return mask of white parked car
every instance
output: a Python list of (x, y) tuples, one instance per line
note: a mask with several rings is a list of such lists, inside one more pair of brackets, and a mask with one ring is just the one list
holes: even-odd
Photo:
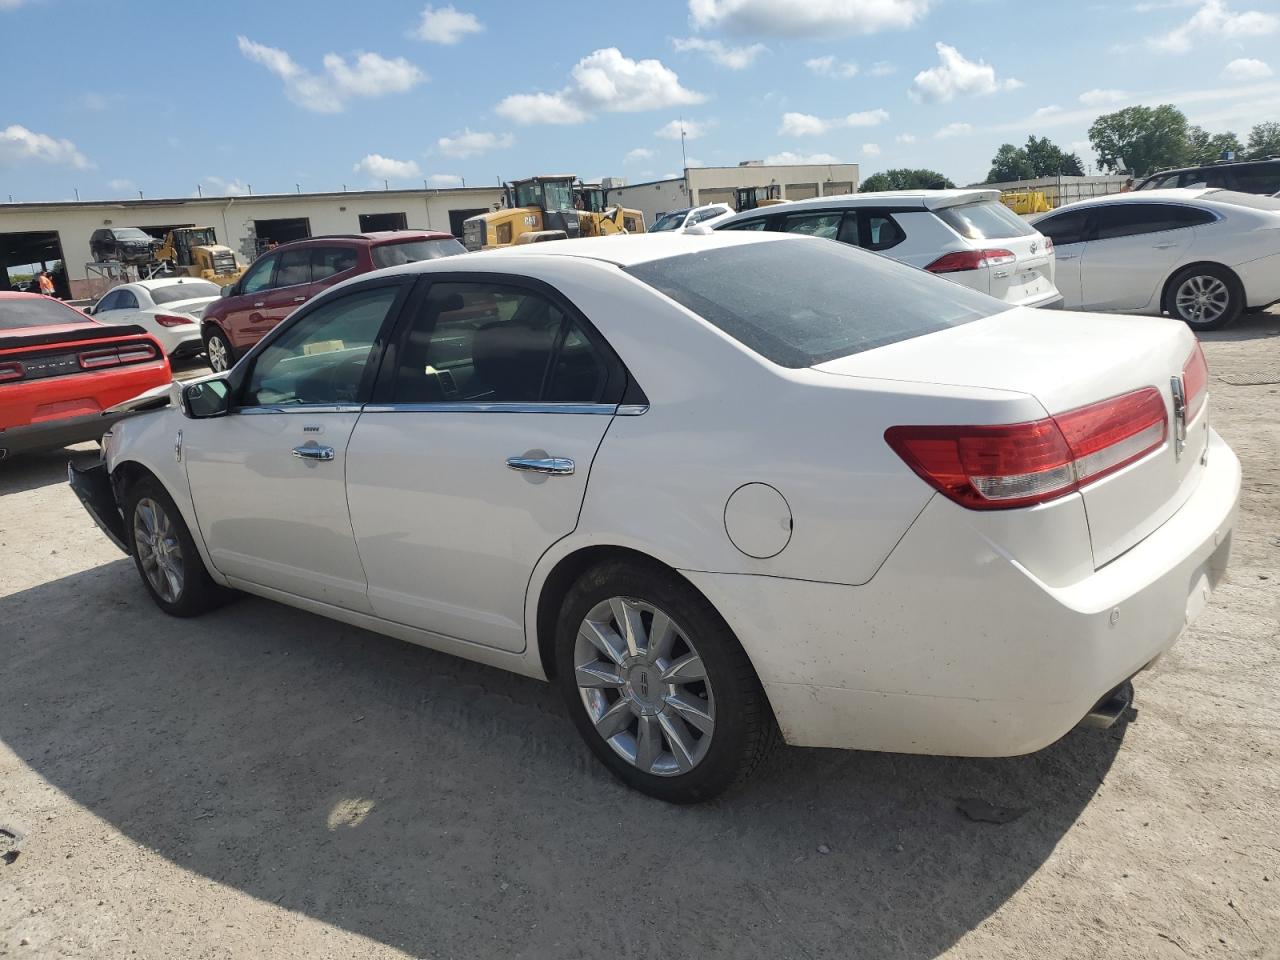
[(713, 227), (718, 223), (732, 216), (735, 211), (726, 203), (713, 203), (696, 207), (687, 208), (663, 214), (648, 228), (648, 232), (666, 232), (683, 233), (693, 226)]
[(73, 487), (112, 539), (131, 554), (159, 607), (181, 617), (205, 611), (229, 587), (557, 684), (587, 745), (624, 782), (668, 801), (705, 800), (750, 772), (778, 734), (790, 744), (949, 755), (1016, 755), (1049, 745), (1085, 718), (1110, 722), (1127, 702), (1128, 681), (1170, 646), (1225, 572), (1241, 473), (1235, 455), (1208, 425), (1207, 373), (1197, 340), (1182, 323), (1025, 310), (845, 245), (769, 233), (567, 240), (392, 268), (342, 282), (297, 310), (226, 374), (168, 388), (168, 406), (123, 420), (104, 440), (103, 464), (70, 474)]
[(1052, 242), (1000, 202), (1000, 191), (988, 189), (953, 189), (861, 193), (796, 201), (746, 211), (715, 223), (715, 230), (777, 231), (824, 237), (860, 247), (946, 277), (1013, 305), (1051, 308), (1062, 304), (1055, 282), (1055, 263)]
[(1054, 240), (1058, 261), (1058, 284), (1068, 309), (1149, 314), (1167, 313), (1200, 330), (1217, 329), (1232, 321), (1244, 310), (1262, 309), (1280, 300), (1280, 199), (1216, 189), (1161, 189), (1113, 195), (1070, 204), (1035, 220), (1036, 228)]
[(141, 326), (158, 340), (171, 359), (183, 359), (200, 354), (204, 349), (200, 326), (200, 321), (206, 307), (221, 297), (221, 287), (209, 281), (190, 277), (169, 277), (122, 284), (109, 290), (89, 312), (99, 323)]

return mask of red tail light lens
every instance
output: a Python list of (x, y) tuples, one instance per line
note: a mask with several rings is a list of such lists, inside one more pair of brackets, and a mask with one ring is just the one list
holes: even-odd
[(985, 249), (979, 250), (958, 251), (946, 254), (925, 267), (928, 272), (945, 273), (969, 271), (989, 266), (1005, 265), (1016, 261), (1016, 256), (1008, 249)]
[(149, 361), (160, 357), (159, 352), (152, 343), (142, 342), (143, 343), (128, 344), (115, 348), (84, 352), (79, 355), (79, 364), (82, 369), (90, 370)]
[(1017, 424), (958, 426), (897, 426), (886, 431), (885, 438), (892, 449), (926, 482), (955, 502), (972, 509), (1008, 509), (1046, 502), (1074, 491), (1137, 460), (1161, 446), (1167, 438), (1168, 416), (1162, 395), (1153, 386), (1042, 420)]
[(15, 361), (16, 362), (6, 362), (0, 363), (0, 382), (22, 379), (25, 374), (25, 369), (22, 364)]
[(192, 324), (194, 321), (190, 318), (172, 315), (155, 314), (154, 318), (161, 326), (169, 328)]
[(1208, 368), (1200, 343), (1197, 339), (1194, 349), (1183, 370), (1184, 401), (1186, 406), (1185, 420), (1189, 424), (1195, 420), (1204, 404), (1207, 394)]
[(121, 361), (116, 350), (103, 350), (83, 353), (79, 355), (79, 363), (82, 369), (96, 369), (119, 365)]

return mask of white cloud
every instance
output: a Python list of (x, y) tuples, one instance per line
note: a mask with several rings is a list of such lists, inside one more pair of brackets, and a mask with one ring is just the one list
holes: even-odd
[(363, 172), (377, 180), (390, 179), (402, 180), (420, 177), (420, 170), (416, 162), (411, 160), (399, 160), (372, 153), (367, 155), (353, 166), (354, 172)]
[(1010, 78), (997, 80), (994, 67), (981, 60), (975, 62), (967, 59), (956, 48), (938, 41), (935, 45), (940, 61), (939, 65), (922, 71), (915, 76), (909, 94), (916, 102), (949, 102), (958, 95), (989, 95), (1001, 91), (1015, 89), (1023, 85), (1020, 81)]
[(835, 34), (870, 34), (886, 29), (910, 27), (927, 12), (931, 0), (689, 0), (690, 19), (696, 28), (719, 28), (735, 34), (823, 37)]
[(865, 156), (872, 157), (879, 156), (882, 152), (881, 148), (878, 144), (872, 143), (867, 143), (862, 146), (862, 152)]
[(851, 61), (839, 61), (833, 54), (809, 59), (805, 61), (805, 66), (813, 73), (820, 76), (836, 77), (842, 79), (848, 79), (857, 75), (859, 71), (858, 65)]
[(437, 187), (461, 186), (463, 183), (463, 177), (451, 174), (433, 174), (428, 179), (431, 184)]
[(1034, 110), (1031, 116), (1033, 120), (1040, 120), (1054, 115), (1061, 112), (1062, 108), (1056, 104), (1043, 107)]
[(571, 71), (569, 84), (555, 93), (518, 94), (509, 96), (499, 103), (496, 109), (501, 116), (521, 124), (569, 124), (583, 122), (594, 112), (635, 112), (703, 102), (705, 96), (680, 85), (677, 74), (656, 59), (634, 60), (625, 56), (616, 47), (597, 50), (578, 61)]
[(212, 187), (214, 192), (218, 192), (225, 196), (242, 196), (249, 194), (249, 186), (238, 178), (227, 180), (214, 176), (205, 176), (202, 184)]
[(323, 58), (323, 74), (317, 74), (299, 65), (286, 51), (255, 42), (244, 36), (237, 36), (240, 51), (244, 57), (261, 65), (281, 79), (287, 97), (299, 106), (315, 112), (328, 113), (342, 112), (348, 100), (359, 97), (374, 97), (406, 91), (426, 79), (421, 70), (403, 58), (387, 59), (375, 53), (359, 52), (352, 63), (338, 54), (330, 53)]
[(473, 14), (456, 10), (451, 4), (440, 8), (428, 6), (423, 9), (419, 25), (412, 33), (414, 37), (429, 42), (446, 45), (452, 45), (461, 41), (466, 35), (483, 31), (484, 27)]
[(137, 187), (134, 182), (126, 178), (117, 178), (108, 181), (108, 185), (111, 190), (118, 193), (132, 193), (137, 191)]
[(869, 71), (870, 76), (880, 77), (889, 75), (896, 72), (896, 66), (888, 61), (877, 61), (872, 66)]
[(771, 165), (813, 165), (832, 164), (840, 162), (836, 157), (828, 153), (800, 154), (790, 151), (783, 152), (765, 157), (765, 163)]
[(692, 157), (688, 157), (685, 162), (686, 168), (699, 168), (707, 166), (702, 160)]
[(761, 55), (769, 51), (762, 43), (754, 43), (748, 46), (734, 47), (725, 44), (718, 40), (707, 40), (699, 38), (675, 38), (671, 41), (678, 52), (702, 52), (715, 64), (733, 70), (741, 70), (747, 68)]
[(1092, 89), (1081, 94), (1078, 98), (1080, 103), (1090, 106), (1106, 105), (1121, 102), (1129, 99), (1133, 96), (1126, 91), (1117, 89)]
[(466, 158), (498, 149), (510, 148), (514, 143), (514, 138), (510, 133), (498, 134), (487, 132), (473, 131), (465, 127), (463, 132), (451, 137), (442, 137), (437, 140), (437, 148), (445, 155), (458, 158)]
[(828, 119), (796, 112), (788, 112), (783, 114), (778, 134), (794, 136), (810, 136), (821, 135), (835, 129), (844, 128), (856, 128), (876, 126), (889, 119), (889, 113), (881, 108), (872, 110), (852, 113), (842, 117)]
[(1258, 59), (1246, 58), (1238, 58), (1228, 63), (1223, 71), (1223, 76), (1228, 79), (1237, 80), (1250, 80), (1270, 78), (1273, 74), (1273, 70), (1268, 64)]
[(973, 126), (965, 122), (954, 122), (941, 127), (935, 134), (935, 138), (940, 139), (946, 139), (954, 137), (968, 135), (973, 132)]
[(28, 1), (26, 0), (0, 0), (0, 10), (9, 10), (16, 9)]
[(711, 124), (692, 120), (672, 120), (654, 132), (655, 136), (662, 139), (677, 141), (681, 140), (681, 129), (683, 128), (685, 140), (693, 140), (701, 138), (706, 135)]
[(896, 142), (907, 144), (915, 143), (918, 139), (915, 135), (908, 133), (902, 133), (895, 137)]
[(1274, 33), (1280, 29), (1280, 17), (1260, 11), (1231, 12), (1224, 0), (1206, 0), (1187, 21), (1168, 32), (1148, 39), (1148, 45), (1158, 50), (1174, 53), (1184, 53), (1191, 49), (1195, 40), (1215, 37), (1231, 40), (1249, 39)]
[(78, 169), (86, 169), (92, 166), (89, 160), (80, 152), (72, 141), (33, 131), (21, 125), (14, 124), (0, 130), (0, 167), (9, 166), (28, 161), (69, 166)]
[(646, 148), (641, 147), (630, 150), (624, 157), (624, 163), (632, 163), (652, 158), (656, 155), (656, 151)]

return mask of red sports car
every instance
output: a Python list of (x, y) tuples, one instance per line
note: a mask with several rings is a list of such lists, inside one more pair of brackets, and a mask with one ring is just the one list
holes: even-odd
[(58, 300), (36, 294), (0, 291), (0, 459), (30, 450), (55, 448), (100, 437), (117, 418), (103, 415), (108, 408), (173, 380), (168, 361), (159, 344), (139, 326), (105, 326)]

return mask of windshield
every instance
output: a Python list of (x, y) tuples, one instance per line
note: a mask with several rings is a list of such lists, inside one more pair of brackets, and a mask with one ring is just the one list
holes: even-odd
[(682, 224), (689, 211), (690, 210), (686, 209), (665, 214), (660, 218), (649, 228), (649, 232), (668, 231), (678, 229)]
[(188, 246), (209, 245), (216, 245), (216, 235), (212, 228), (198, 230), (190, 230), (185, 233), (185, 240), (179, 242), (185, 242)]
[(38, 296), (22, 297), (0, 299), (0, 330), (12, 330), (24, 328), (82, 323), (92, 323), (86, 316), (56, 300)]
[(960, 285), (845, 244), (810, 238), (794, 237), (702, 251), (635, 265), (627, 271), (774, 363), (791, 368), (810, 366), (987, 317), (1008, 309), (1008, 305)]
[(456, 255), (466, 252), (466, 248), (455, 238), (446, 239), (417, 240), (373, 246), (371, 250), (371, 257), (376, 267), (387, 267)]
[(216, 284), (198, 279), (176, 281), (172, 284), (152, 288), (149, 292), (154, 302), (158, 305), (193, 299), (219, 297), (222, 289)]
[(153, 239), (141, 229), (135, 228), (116, 228), (113, 232), (114, 237), (118, 240), (140, 240), (149, 241)]
[(1032, 235), (1037, 232), (1024, 220), (1001, 203), (994, 201), (982, 201), (953, 207), (942, 208), (935, 211), (942, 220), (963, 237), (975, 240), (1012, 238)]
[(570, 183), (566, 181), (560, 182), (549, 182), (544, 184), (545, 200), (545, 209), (549, 211), (566, 211), (575, 209), (572, 194)]

